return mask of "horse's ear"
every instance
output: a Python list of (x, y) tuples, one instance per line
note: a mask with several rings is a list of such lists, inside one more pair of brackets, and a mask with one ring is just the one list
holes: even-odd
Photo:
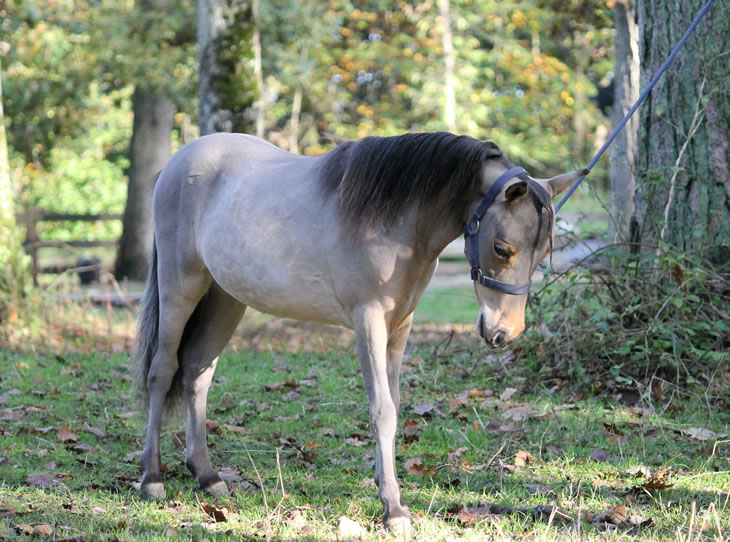
[(524, 196), (527, 192), (527, 182), (522, 180), (516, 182), (508, 187), (505, 192), (505, 196), (507, 200), (507, 202), (511, 203), (519, 199)]
[(503, 154), (497, 145), (493, 141), (489, 140), (483, 142), (485, 146), (486, 150), (486, 154), (485, 159), (491, 159), (502, 158)]
[(590, 170), (585, 169), (581, 170), (577, 170), (573, 172), (562, 174), (549, 179), (534, 179), (538, 182), (545, 188), (546, 188), (552, 197), (554, 197), (560, 194), (566, 190), (579, 178), (588, 174)]

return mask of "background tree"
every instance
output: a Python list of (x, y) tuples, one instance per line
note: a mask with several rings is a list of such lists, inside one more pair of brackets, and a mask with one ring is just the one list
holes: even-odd
[(26, 260), (22, 247), (20, 234), (15, 221), (14, 191), (10, 179), (10, 170), (8, 158), (4, 111), (2, 97), (2, 58), (8, 50), (8, 43), (0, 42), (0, 293), (0, 322), (6, 318), (13, 294), (22, 293), (23, 286), (27, 283), (27, 273)]
[(156, 173), (162, 169), (170, 156), (171, 148), (171, 136), (175, 110), (175, 106), (171, 99), (158, 91), (147, 89), (138, 84), (132, 97), (134, 119), (130, 149), (130, 164), (127, 200), (123, 217), (123, 230), (119, 245), (115, 274), (118, 279), (127, 278), (134, 280), (145, 280), (152, 250), (154, 228), (151, 207), (151, 197)]
[[(132, 99), (133, 124), (129, 152), (127, 195), (123, 218), (123, 229), (116, 258), (115, 275), (119, 279), (145, 280), (153, 238), (153, 225), (151, 209), (151, 196), (155, 175), (165, 164), (171, 155), (171, 138), (177, 106), (175, 100), (182, 102), (188, 100), (191, 93), (173, 81), (179, 65), (191, 61), (194, 42), (194, 26), (185, 20), (184, 14), (191, 15), (191, 9), (174, 0), (138, 0), (133, 9), (127, 10), (123, 4), (113, 4), (108, 12), (99, 13), (98, 20), (111, 24), (111, 16), (119, 16), (123, 22), (122, 29), (133, 36), (138, 56), (123, 54), (123, 43), (114, 43), (116, 56), (126, 59), (121, 69), (126, 81), (135, 83)], [(108, 73), (119, 76), (119, 72), (108, 67)], [(97, 34), (95, 39), (102, 40), (105, 36)]]
[[(614, 18), (616, 30), (615, 43), (615, 68), (613, 82), (614, 100), (611, 115), (611, 123), (614, 128), (621, 122), (628, 111), (638, 98), (640, 93), (639, 82), (639, 33), (635, 0), (617, 0), (614, 6)], [(630, 217), (634, 214), (634, 195), (635, 189), (634, 166), (637, 143), (638, 116), (634, 115), (615, 139), (610, 154), (609, 177), (612, 206), (612, 219), (609, 225), (610, 236), (613, 240), (628, 239)]]
[(253, 6), (250, 0), (198, 0), (197, 35), (199, 62), (199, 101), (200, 105), (199, 122), (201, 136), (219, 131), (252, 133), (255, 129), (255, 116), (252, 111), (252, 106), (258, 96), (258, 91), (254, 69), (253, 37), (255, 28)]
[[(730, 32), (730, 5), (726, 2), (716, 2), (696, 30), (641, 110), (638, 146), (638, 166), (639, 182), (636, 215), (645, 242), (652, 245), (667, 243), (684, 251), (713, 246), (728, 246), (730, 237), (730, 173), (729, 169), (730, 117), (730, 56), (727, 49), (727, 36)], [(641, 29), (641, 74), (643, 86), (662, 63), (705, 2), (701, 0), (685, 0), (680, 10), (666, 0), (639, 2), (639, 17)]]

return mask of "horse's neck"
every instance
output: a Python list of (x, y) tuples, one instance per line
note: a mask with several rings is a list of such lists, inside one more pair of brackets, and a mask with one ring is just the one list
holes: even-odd
[(457, 217), (447, 216), (434, 210), (429, 210), (423, 213), (419, 213), (416, 230), (420, 239), (420, 243), (419, 251), (426, 256), (426, 260), (435, 260), (442, 253), (446, 246), (463, 234), (463, 224), (461, 215)]

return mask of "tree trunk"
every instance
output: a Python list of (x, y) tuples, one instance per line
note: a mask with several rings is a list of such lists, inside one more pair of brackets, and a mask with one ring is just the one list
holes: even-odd
[[(21, 293), (28, 277), (27, 263), (21, 243), (21, 236), (16, 224), (13, 191), (11, 182), (8, 156), (2, 93), (2, 65), (0, 61), (0, 293), (11, 295)], [(13, 301), (2, 294), (0, 298), (0, 322), (4, 319), (6, 307), (6, 303)], [(5, 53), (0, 49), (0, 57)]]
[(134, 115), (133, 130), (130, 151), (131, 161), (129, 173), (128, 196), (123, 219), (123, 232), (120, 242), (115, 274), (118, 279), (145, 280), (152, 250), (153, 228), (151, 205), (151, 197), (155, 176), (164, 166), (170, 157), (171, 147), (171, 134), (173, 126), (175, 107), (172, 101), (165, 96), (137, 87), (133, 96), (133, 111)]
[(303, 90), (301, 86), (297, 85), (294, 96), (292, 107), (292, 111), (290, 127), (289, 142), (289, 151), (296, 154), (299, 153), (298, 141), (299, 131), (299, 126), (301, 111)]
[[(714, 4), (676, 58), (641, 110), (638, 145), (638, 182), (636, 219), (641, 229), (644, 243), (657, 245), (661, 240), (683, 250), (730, 244), (730, 176), (729, 172), (730, 112), (730, 56), (727, 51), (727, 37), (730, 33), (730, 3), (719, 1)], [(703, 5), (705, 0), (648, 0), (639, 4), (642, 88), (665, 59)]]
[[(252, 9), (255, 29), (252, 38), (252, 45), (254, 57), (254, 66), (253, 66), (256, 82), (258, 97), (254, 104), (256, 120), (256, 135), (262, 139), (265, 134), (265, 110), (266, 106), (265, 101), (263, 76), (262, 53), (260, 33), (259, 0), (252, 0)], [(297, 89), (301, 94), (301, 89)]]
[(255, 120), (251, 108), (258, 95), (257, 83), (254, 73), (254, 56), (252, 44), (255, 27), (252, 6), (249, 0), (198, 0), (198, 52), (200, 69), (199, 73), (200, 133), (205, 135), (217, 132), (249, 132), (255, 129)]
[[(639, 32), (636, 17), (636, 0), (620, 0), (614, 4), (614, 17), (616, 30), (615, 45), (615, 75), (613, 80), (614, 98), (611, 121), (614, 128), (621, 122), (630, 108), (638, 98), (640, 93), (639, 84), (640, 69), (639, 62)], [(635, 187), (634, 174), (637, 139), (638, 116), (634, 115), (615, 139), (611, 149), (609, 172), (613, 219), (610, 224), (610, 234), (613, 241), (625, 240), (629, 238), (629, 221), (634, 212), (634, 197)]]
[(439, 0), (439, 7), (443, 26), (442, 41), (442, 45), (444, 53), (445, 69), (444, 92), (444, 120), (447, 130), (456, 134), (456, 111), (455, 86), (455, 55), (453, 47), (453, 41), (451, 29), (450, 8), (450, 4), (449, 0)]

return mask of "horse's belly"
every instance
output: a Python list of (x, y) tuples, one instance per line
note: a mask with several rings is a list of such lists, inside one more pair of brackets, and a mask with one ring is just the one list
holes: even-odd
[(339, 303), (334, 292), (324, 285), (310, 282), (297, 285), (293, 287), (256, 284), (242, 282), (234, 285), (222, 285), (231, 295), (244, 304), (261, 312), (279, 317), (351, 327), (349, 318), (343, 308)]

